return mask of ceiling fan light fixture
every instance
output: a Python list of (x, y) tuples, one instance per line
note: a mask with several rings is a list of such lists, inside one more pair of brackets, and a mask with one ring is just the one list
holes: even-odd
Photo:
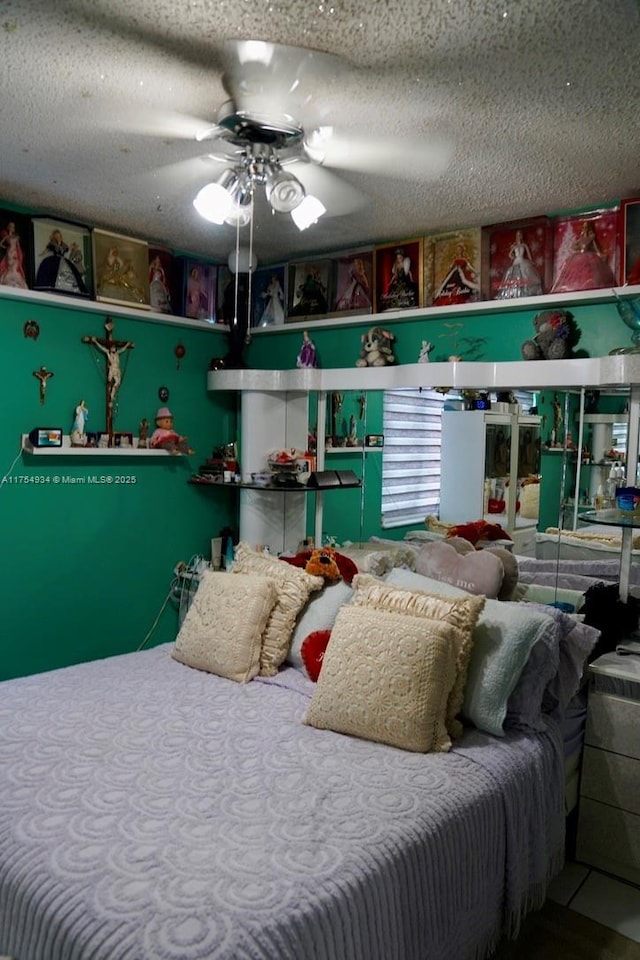
[(333, 126), (320, 126), (311, 131), (304, 139), (304, 150), (307, 156), (315, 163), (320, 164), (325, 162), (327, 155), (327, 148), (333, 135)]
[(194, 199), (193, 204), (198, 213), (205, 219), (216, 224), (223, 224), (227, 216), (232, 212), (233, 199), (230, 190), (237, 178), (235, 172), (229, 169), (224, 171), (217, 180), (205, 185), (198, 193)]
[(269, 166), (265, 173), (265, 192), (267, 199), (273, 210), (282, 213), (290, 213), (304, 201), (306, 194), (304, 186), (296, 177), (277, 166)]
[(308, 193), (304, 199), (295, 209), (291, 211), (291, 216), (294, 222), (300, 231), (304, 230), (316, 223), (319, 218), (326, 212), (326, 209), (319, 199)]

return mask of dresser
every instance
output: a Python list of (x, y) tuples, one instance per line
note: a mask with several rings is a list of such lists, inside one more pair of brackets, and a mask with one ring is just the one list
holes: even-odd
[(599, 658), (590, 665), (590, 684), (580, 794), (576, 854), (578, 860), (635, 883), (640, 883), (640, 643), (632, 642), (628, 645), (637, 652), (626, 656), (610, 653)]

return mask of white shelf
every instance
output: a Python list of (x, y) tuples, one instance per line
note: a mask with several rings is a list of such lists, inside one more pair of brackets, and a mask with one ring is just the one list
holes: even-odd
[(21, 447), (24, 452), (36, 456), (57, 456), (74, 457), (80, 459), (88, 457), (162, 457), (173, 456), (168, 451), (156, 449), (131, 447), (125, 448), (114, 447), (110, 448), (88, 447), (72, 447), (69, 435), (63, 435), (63, 445), (59, 447), (34, 447), (29, 438), (28, 434), (22, 434), (21, 439)]
[(552, 308), (570, 309), (577, 306), (613, 302), (616, 296), (622, 298), (640, 297), (640, 285), (629, 285), (621, 287), (553, 294), (504, 300), (489, 300), (443, 306), (417, 308), (406, 310), (390, 311), (378, 314), (334, 315), (327, 317), (308, 317), (298, 321), (270, 327), (251, 328), (251, 336), (272, 335), (298, 329), (307, 329), (320, 321), (323, 329), (328, 327), (361, 325), (370, 326), (383, 326), (391, 321), (421, 319), (437, 319), (475, 315), (485, 313), (509, 313), (525, 311), (537, 312)]
[(341, 447), (325, 446), (325, 455), (340, 454), (354, 454), (365, 452), (381, 452), (383, 447), (373, 446), (363, 446), (359, 445), (357, 446), (347, 446)]
[(90, 312), (144, 321), (199, 329), (216, 333), (228, 334), (228, 326), (174, 315), (162, 314), (133, 306), (129, 307), (102, 301), (95, 301), (87, 298), (0, 286), (0, 299), (18, 300), (66, 310)]
[(446, 385), (451, 389), (484, 389), (489, 390), (599, 387), (628, 386), (631, 382), (640, 383), (640, 354), (618, 354), (601, 357), (535, 361), (476, 362), (470, 361), (405, 364), (374, 368), (358, 368), (263, 370), (251, 369), (208, 371), (207, 388), (212, 391), (240, 391), (272, 393), (348, 390), (378, 390)]

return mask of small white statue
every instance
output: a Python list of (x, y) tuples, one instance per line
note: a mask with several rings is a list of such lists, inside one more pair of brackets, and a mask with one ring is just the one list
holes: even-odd
[(422, 340), (421, 348), (418, 360), (419, 363), (426, 363), (430, 362), (430, 358), (429, 354), (434, 348), (434, 344), (426, 340)]
[(85, 425), (89, 415), (89, 412), (83, 399), (75, 408), (75, 415), (70, 438), (72, 446), (86, 446), (87, 442), (87, 437), (85, 433)]

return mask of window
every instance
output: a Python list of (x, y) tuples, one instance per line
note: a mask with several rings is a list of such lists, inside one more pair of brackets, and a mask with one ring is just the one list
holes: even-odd
[[(423, 525), (427, 514), (437, 515), (439, 510), (441, 459), (441, 417), (445, 402), (458, 397), (451, 393), (444, 395), (432, 389), (416, 389), (385, 390), (383, 402), (383, 424), (384, 440), (382, 474), (382, 528), (389, 528), (414, 524)], [(529, 392), (520, 391), (512, 394), (525, 412), (534, 404), (535, 395)]]
[(382, 477), (382, 527), (387, 528), (423, 522), (428, 513), (436, 514), (439, 508), (440, 480), (441, 415), (446, 396), (430, 389), (385, 390), (383, 404), (383, 425), (384, 439)]

